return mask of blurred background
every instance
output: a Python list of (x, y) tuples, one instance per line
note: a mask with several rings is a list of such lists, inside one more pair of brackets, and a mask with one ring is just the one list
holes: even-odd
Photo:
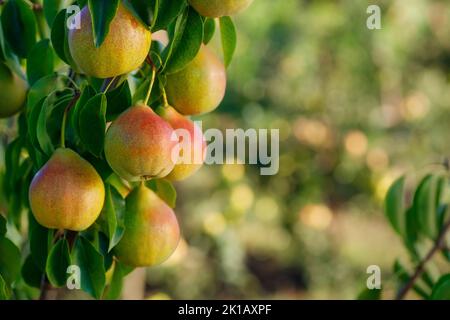
[[(383, 298), (392, 298), (396, 287), (392, 267), (396, 257), (408, 261), (400, 241), (390, 228), (383, 212), (383, 198), (391, 182), (404, 172), (414, 178), (438, 167), (450, 150), (450, 1), (424, 0), (392, 1), (316, 0), (256, 0), (249, 9), (236, 18), (239, 39), (237, 53), (230, 68), (227, 96), (217, 112), (201, 117), (205, 128), (271, 128), (280, 129), (280, 170), (277, 176), (261, 176), (258, 166), (244, 165), (204, 166), (197, 175), (177, 185), (178, 195), (177, 213), (182, 227), (183, 239), (174, 256), (162, 266), (146, 270), (145, 299), (250, 299), (254, 298), (315, 299), (354, 299), (365, 286), (367, 266), (375, 264), (382, 269)], [(376, 3), (382, 10), (382, 30), (370, 30), (366, 27), (367, 7)], [(136, 287), (126, 287), (135, 293)], [(2, 131), (7, 123), (1, 121)]]

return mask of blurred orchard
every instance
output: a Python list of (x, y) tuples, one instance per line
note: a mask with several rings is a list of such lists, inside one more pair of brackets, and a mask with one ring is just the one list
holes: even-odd
[[(192, 178), (176, 185), (179, 192), (177, 212), (183, 231), (183, 239), (175, 254), (162, 266), (146, 270), (145, 298), (161, 299), (280, 298), (336, 298), (353, 299), (365, 287), (368, 265), (380, 265), (385, 298), (393, 298), (395, 281), (392, 266), (397, 257), (408, 266), (405, 249), (390, 227), (383, 213), (383, 198), (393, 180), (405, 173), (418, 178), (428, 171), (438, 168), (450, 151), (450, 2), (419, 0), (397, 1), (358, 1), (256, 0), (248, 11), (237, 17), (238, 49), (230, 69), (227, 95), (218, 112), (202, 118), (204, 130), (210, 128), (280, 128), (280, 172), (274, 176), (261, 176), (259, 167), (248, 165), (205, 166)], [(382, 10), (382, 30), (369, 30), (366, 26), (367, 6), (378, 3)], [(2, 142), (7, 141), (13, 119), (0, 122)], [(4, 210), (4, 201), (0, 200), (0, 210)]]

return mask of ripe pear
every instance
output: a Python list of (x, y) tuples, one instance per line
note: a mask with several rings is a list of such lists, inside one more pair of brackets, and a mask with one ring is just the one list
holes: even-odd
[(173, 169), (178, 158), (172, 159), (172, 151), (178, 144), (177, 138), (176, 134), (170, 125), (160, 117), (149, 107), (143, 104), (139, 104), (124, 111), (111, 125), (108, 129), (105, 140), (105, 153), (107, 161), (116, 174), (128, 181), (141, 181), (153, 178), (161, 178), (167, 176)]
[(32, 180), (29, 191), (29, 199), (32, 211), (37, 221), (42, 225), (51, 229), (65, 229), (75, 231), (81, 231), (90, 227), (96, 220), (100, 214), (104, 203), (105, 195), (105, 191), (103, 181), (92, 165), (70, 149), (65, 148), (61, 148), (56, 150), (50, 159), (39, 171)]
[(79, 12), (80, 16), (81, 28), (69, 30), (68, 39), (70, 52), (77, 66), (87, 75), (99, 78), (106, 78), (118, 76), (132, 71), (138, 68), (144, 61), (150, 49), (151, 43), (151, 32), (143, 25), (127, 10), (121, 1), (116, 14), (110, 25), (110, 30), (103, 43), (97, 49), (96, 45), (95, 47), (91, 16), (87, 5)]
[(183, 115), (192, 115), (201, 114), (212, 111), (220, 104), (224, 97), (226, 88), (226, 71), (224, 65), (208, 47), (202, 46), (199, 52), (193, 61), (192, 61), (181, 71), (168, 75), (166, 89), (169, 103)]
[(9, 69), (4, 63), (0, 62), (0, 118), (4, 118), (9, 117), (15, 114), (21, 110), (25, 103), (27, 92), (28, 86), (26, 82), (21, 78)]
[(135, 267), (152, 266), (160, 264), (169, 258), (175, 250), (180, 240), (180, 231), (177, 219), (172, 209), (151, 190), (142, 184), (130, 193), (126, 200), (126, 210), (124, 216), (125, 231), (123, 237), (115, 248), (115, 253), (119, 260), (127, 265)]
[(161, 117), (168, 122), (175, 131), (179, 137), (180, 157), (174, 168), (166, 178), (173, 181), (178, 181), (183, 180), (191, 176), (200, 169), (204, 161), (206, 145), (201, 128), (191, 120), (177, 112), (173, 107), (168, 106), (157, 110)]
[(253, 0), (189, 0), (190, 4), (202, 15), (206, 17), (217, 18), (217, 17), (228, 16), (234, 15), (244, 10), (250, 5)]

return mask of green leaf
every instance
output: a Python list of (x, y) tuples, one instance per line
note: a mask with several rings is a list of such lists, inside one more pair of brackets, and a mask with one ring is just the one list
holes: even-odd
[(107, 108), (106, 119), (108, 122), (114, 120), (132, 104), (132, 98), (131, 91), (129, 86), (128, 81), (124, 81), (121, 85), (113, 90), (106, 92), (107, 104)]
[(115, 261), (114, 265), (114, 269), (110, 284), (105, 292), (104, 297), (104, 299), (109, 300), (116, 300), (120, 298), (123, 286), (123, 278), (125, 277), (125, 273), (123, 267), (123, 266), (120, 262), (116, 261)]
[(36, 27), (34, 13), (29, 4), (24, 0), (10, 0), (4, 5), (2, 13), (1, 20), (5, 38), (12, 49), (20, 58), (26, 58), (36, 41)]
[(126, 7), (138, 21), (148, 28), (150, 27), (151, 21), (153, 15), (154, 7), (155, 7), (154, 2), (156, 0), (124, 0), (123, 3)]
[(11, 297), (11, 291), (8, 285), (0, 273), (0, 300), (9, 300)]
[(66, 107), (73, 98), (73, 92), (68, 89), (63, 91), (55, 91), (47, 97), (43, 103), (41, 111), (38, 119), (36, 131), (37, 133), (37, 139), (42, 150), (47, 156), (51, 156), (55, 150), (55, 146), (59, 143), (60, 133), (62, 121)]
[(52, 48), (48, 39), (46, 39), (39, 42), (32, 48), (27, 61), (27, 74), (28, 80), (30, 85), (32, 85), (38, 80), (44, 77), (53, 73), (54, 65), (54, 52)]
[(177, 19), (174, 34), (169, 45), (163, 53), (166, 62), (164, 70), (168, 74), (180, 71), (196, 57), (201, 47), (203, 40), (203, 22), (201, 17), (194, 9), (190, 8)]
[(370, 289), (366, 288), (360, 292), (357, 298), (357, 300), (379, 300), (381, 299), (382, 289)]
[(46, 273), (49, 280), (52, 285), (56, 287), (62, 287), (66, 285), (67, 277), (67, 269), (71, 264), (71, 260), (68, 243), (66, 239), (60, 239), (52, 248), (48, 256), (46, 264)]
[(395, 181), (389, 189), (386, 196), (385, 201), (385, 212), (389, 221), (396, 232), (402, 236), (406, 235), (405, 234), (406, 223), (404, 199), (404, 191), (405, 177), (401, 177)]
[(155, 180), (150, 180), (146, 182), (147, 187), (151, 189), (163, 200), (172, 208), (175, 208), (176, 204), (177, 194), (176, 190), (171, 182), (167, 180), (163, 179), (153, 179)]
[(91, 14), (92, 25), (94, 36), (94, 43), (97, 48), (101, 46), (109, 32), (110, 25), (116, 14), (118, 9), (119, 4), (119, 0), (89, 0), (88, 2), (89, 10)]
[(66, 86), (67, 77), (54, 73), (44, 77), (35, 83), (30, 89), (28, 94), (27, 103), (27, 110), (28, 112), (43, 98), (47, 97), (51, 93), (56, 90), (63, 90)]
[(22, 78), (25, 79), (25, 75), (23, 73), (18, 57), (13, 53), (11, 48), (5, 39), (2, 25), (0, 22), (0, 60), (4, 60), (5, 64), (17, 74)]
[(54, 49), (58, 57), (73, 68), (73, 69), (77, 70), (76, 65), (71, 55), (68, 42), (68, 34), (67, 19), (68, 13), (66, 9), (60, 11), (54, 19), (51, 31), (51, 41)]
[(3, 237), (6, 233), (7, 231), (6, 220), (0, 213), (0, 237)]
[(236, 47), (237, 39), (236, 30), (233, 22), (231, 18), (227, 16), (220, 18), (220, 25), (222, 44), (223, 51), (224, 57), (224, 63), (227, 68), (232, 60)]
[(446, 274), (440, 278), (434, 287), (431, 295), (431, 299), (436, 300), (450, 300), (450, 274)]
[(29, 232), (29, 237), (30, 249), (31, 255), (35, 264), (41, 272), (45, 272), (47, 258), (53, 235), (53, 232), (39, 224), (31, 213), (29, 213)]
[(106, 195), (105, 198), (105, 205), (102, 214), (102, 218), (104, 221), (103, 225), (103, 229), (109, 240), (108, 253), (115, 247), (122, 237), (125, 229), (123, 218), (125, 210), (125, 201), (116, 189), (110, 185), (106, 183), (105, 190)]
[[(402, 287), (410, 280), (410, 276), (407, 271), (405, 267), (399, 262), (401, 261), (396, 260), (394, 264), (394, 272), (396, 276), (397, 276), (401, 283), (401, 287)], [(415, 283), (412, 288), (418, 295), (424, 299), (428, 299), (429, 295), (418, 283)]]
[(104, 146), (106, 126), (106, 119), (107, 99), (104, 93), (99, 93), (88, 101), (80, 111), (79, 116), (79, 134), (83, 144), (89, 152), (98, 157), (101, 156)]
[(74, 107), (70, 110), (69, 117), (71, 125), (71, 126), (74, 130), (76, 135), (80, 136), (80, 130), (79, 123), (80, 125), (79, 116), (80, 112), (84, 107), (88, 101), (96, 95), (96, 91), (95, 90), (92, 86), (88, 85), (87, 85), (82, 89), (81, 94)]
[(58, 13), (65, 8), (70, 5), (72, 1), (70, 0), (45, 0), (43, 1), (44, 7), (44, 13), (47, 23), (49, 27), (52, 27), (54, 21)]
[(159, 5), (157, 18), (153, 21), (152, 32), (158, 31), (159, 30), (166, 29), (168, 25), (174, 21), (181, 13), (186, 6), (186, 0), (159, 0)]
[(437, 225), (438, 227), (437, 216), (438, 215), (437, 208), (437, 201), (439, 193), (438, 194), (439, 177), (430, 174), (423, 179), (419, 185), (414, 196), (415, 215), (417, 219), (417, 224), (421, 232), (432, 239), (435, 239), (438, 234)]
[(21, 257), (19, 249), (14, 245), (14, 243), (7, 238), (1, 236), (0, 241), (0, 273), (3, 277), (7, 284), (13, 283), (17, 278), (20, 273), (21, 261)]
[(36, 265), (31, 255), (28, 255), (22, 267), (21, 272), (22, 277), (26, 284), (32, 287), (39, 288), (40, 288), (42, 278), (43, 274)]
[(105, 271), (103, 257), (91, 243), (86, 239), (82, 237), (78, 237), (74, 249), (75, 263), (80, 267), (81, 273), (81, 288), (95, 298), (100, 300), (104, 289), (106, 280), (105, 275)]
[(214, 19), (212, 18), (206, 18), (204, 22), (204, 32), (203, 43), (206, 45), (211, 41), (215, 33), (216, 28), (216, 24)]

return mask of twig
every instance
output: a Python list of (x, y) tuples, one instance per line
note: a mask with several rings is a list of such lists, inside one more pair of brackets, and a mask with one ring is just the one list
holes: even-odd
[(432, 259), (436, 252), (440, 250), (445, 246), (446, 234), (450, 229), (450, 219), (444, 226), (439, 235), (434, 245), (427, 254), (422, 260), (417, 267), (414, 273), (409, 280), (399, 291), (396, 296), (396, 300), (400, 300), (404, 299), (409, 290), (413, 287), (415, 283), (425, 270), (426, 264)]

